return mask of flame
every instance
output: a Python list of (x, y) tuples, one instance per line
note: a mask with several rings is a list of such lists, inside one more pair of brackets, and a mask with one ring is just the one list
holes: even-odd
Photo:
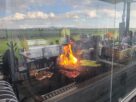
[(59, 59), (58, 64), (64, 68), (73, 69), (77, 68), (78, 64), (78, 60), (74, 55), (73, 53), (71, 44), (68, 44), (64, 45), (63, 49), (63, 53), (59, 56), (58, 61)]

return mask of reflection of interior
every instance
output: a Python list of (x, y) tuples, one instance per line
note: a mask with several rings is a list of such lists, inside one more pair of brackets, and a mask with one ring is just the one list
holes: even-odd
[[(127, 0), (100, 0), (101, 2), (106, 2), (114, 5), (118, 4), (118, 3), (123, 2), (124, 3), (123, 14), (122, 14), (122, 21), (119, 23), (119, 36), (118, 39), (114, 37), (115, 31), (112, 32), (108, 32), (103, 37), (99, 35), (92, 35), (91, 36), (87, 34), (80, 34), (79, 39), (76, 40), (71, 37), (70, 29), (64, 28), (61, 32), (61, 37), (60, 37), (61, 41), (60, 42), (56, 41), (56, 44), (47, 45), (48, 42), (43, 39), (37, 39), (37, 40), (27, 40), (24, 37), (22, 41), (22, 46), (24, 47), (21, 50), (19, 50), (19, 58), (16, 56), (16, 48), (17, 44), (14, 41), (12, 41), (8, 43), (8, 46), (11, 49), (6, 51), (4, 55), (0, 55), (2, 60), (0, 61), (0, 66), (2, 68), (3, 73), (1, 73), (2, 78), (0, 79), (8, 81), (9, 83), (3, 82), (8, 84), (8, 88), (7, 89), (5, 84), (2, 84), (6, 89), (1, 91), (1, 87), (0, 87), (0, 99), (9, 100), (11, 99), (11, 97), (14, 98), (14, 102), (17, 102), (17, 97), (19, 102), (115, 102), (120, 98), (121, 102), (123, 102), (121, 98), (126, 95), (126, 93), (129, 93), (135, 86), (136, 82), (134, 77), (135, 77), (135, 69), (134, 68), (136, 64), (135, 63), (135, 57), (136, 57), (136, 45), (134, 44), (136, 40), (136, 35), (132, 32), (129, 26), (130, 25), (130, 11), (131, 11), (131, 3), (133, 3), (133, 1), (127, 1)], [(10, 90), (12, 92), (6, 93), (6, 95), (1, 92), (7, 92), (5, 90)], [(10, 83), (12, 85), (13, 90), (9, 84)], [(127, 81), (130, 81), (130, 83), (127, 83)], [(129, 102), (129, 101), (124, 101), (124, 102)], [(1, 86), (1, 82), (0, 82), (0, 86)]]

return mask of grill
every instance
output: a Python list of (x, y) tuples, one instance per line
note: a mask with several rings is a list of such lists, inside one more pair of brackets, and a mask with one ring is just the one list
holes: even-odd
[(76, 89), (76, 83), (75, 82), (71, 84), (70, 84), (59, 89), (53, 91), (44, 95), (42, 95), (42, 97), (44, 100), (48, 100), (57, 96), (58, 95), (62, 94), (68, 91)]

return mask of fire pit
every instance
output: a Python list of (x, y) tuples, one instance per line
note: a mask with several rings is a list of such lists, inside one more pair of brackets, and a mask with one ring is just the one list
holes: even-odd
[(59, 56), (58, 58), (58, 62), (59, 66), (63, 67), (64, 68), (73, 70), (77, 69), (79, 65), (78, 64), (79, 60), (77, 59), (73, 53), (72, 49), (72, 45), (70, 44), (65, 44), (62, 50), (62, 52)]
[[(63, 47), (62, 52), (59, 56), (58, 59), (58, 64), (60, 73), (64, 75), (69, 78), (75, 78), (79, 76), (82, 72), (84, 72), (86, 66), (89, 67), (93, 68), (100, 67), (101, 65), (97, 63), (95, 62), (97, 61), (85, 60), (79, 60), (74, 54), (72, 50), (72, 44), (68, 43), (69, 44), (65, 44)], [(91, 68), (90, 70), (92, 70)]]
[(74, 54), (72, 50), (72, 44), (68, 43), (69, 44), (65, 44), (63, 47), (62, 52), (59, 56), (58, 59), (58, 64), (60, 72), (61, 73), (69, 78), (76, 78), (80, 73), (78, 70), (78, 69), (80, 65), (79, 66), (79, 61)]

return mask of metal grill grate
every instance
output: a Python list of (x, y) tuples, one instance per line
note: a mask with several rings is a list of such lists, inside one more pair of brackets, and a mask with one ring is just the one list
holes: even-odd
[(44, 95), (42, 95), (42, 98), (45, 100), (47, 100), (58, 95), (63, 93), (71, 89), (76, 88), (76, 86), (75, 82), (73, 83), (72, 83), (59, 89), (53, 91)]

